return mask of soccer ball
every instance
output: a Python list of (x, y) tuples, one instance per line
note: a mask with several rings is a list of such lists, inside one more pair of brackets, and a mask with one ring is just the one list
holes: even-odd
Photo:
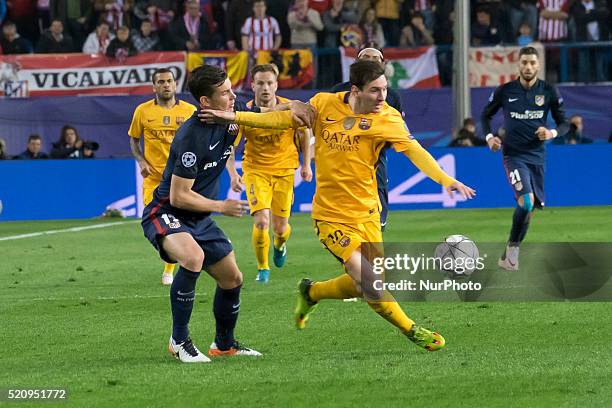
[(481, 269), (481, 263), (479, 257), (479, 251), (475, 243), (468, 237), (461, 235), (452, 235), (445, 238), (445, 240), (436, 247), (435, 256), (439, 263), (440, 271), (454, 278), (470, 276), (476, 269)]

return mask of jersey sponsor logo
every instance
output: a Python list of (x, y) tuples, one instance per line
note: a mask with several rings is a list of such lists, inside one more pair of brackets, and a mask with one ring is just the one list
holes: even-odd
[(359, 150), (359, 144), (360, 136), (356, 135), (351, 135), (347, 133), (341, 132), (334, 132), (332, 133), (325, 129), (320, 136), (327, 145), (330, 150), (347, 151), (355, 151), (355, 152)]
[(520, 98), (510, 98), (507, 100), (511, 103), (518, 100)]
[(328, 115), (325, 119), (326, 122), (335, 122), (338, 120), (329, 117)]
[(491, 102), (494, 100), (494, 93), (496, 92), (492, 91), (490, 95), (488, 101)]
[(186, 152), (182, 155), (181, 159), (183, 166), (188, 168), (191, 167), (196, 164), (197, 159), (196, 155), (192, 152)]
[(207, 170), (207, 169), (216, 167), (217, 166), (219, 162), (221, 162), (229, 157), (231, 153), (233, 147), (229, 146), (218, 161), (209, 162), (204, 165), (203, 170)]
[(212, 150), (221, 142), (219, 141), (213, 145), (209, 145), (209, 150)]
[(545, 102), (545, 95), (536, 95), (535, 98), (535, 104), (538, 106), (543, 106)]
[(147, 119), (147, 122), (152, 122), (156, 119)]
[(358, 127), (362, 130), (369, 130), (372, 124), (372, 120), (370, 119), (362, 118), (361, 117), (360, 122)]
[(259, 135), (255, 136), (255, 141), (259, 143), (272, 144), (279, 144), (280, 140), (281, 134), (272, 134), (270, 135)]
[(544, 116), (544, 111), (542, 110), (537, 110), (533, 111), (529, 110), (525, 110), (525, 113), (511, 112), (510, 113), (511, 118), (516, 119), (522, 120), (529, 119), (542, 119)]
[(343, 126), (345, 130), (349, 130), (353, 128), (356, 122), (356, 118), (352, 117), (348, 117), (344, 119)]
[(165, 125), (169, 125), (171, 121), (170, 118), (171, 120), (170, 116), (164, 116), (163, 119), (163, 124)]

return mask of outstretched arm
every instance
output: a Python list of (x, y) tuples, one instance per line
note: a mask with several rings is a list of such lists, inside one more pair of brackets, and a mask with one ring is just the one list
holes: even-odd
[(276, 111), (262, 113), (248, 112), (233, 112), (207, 109), (203, 109), (199, 116), (204, 122), (222, 124), (234, 123), (251, 127), (278, 129), (283, 129), (305, 127), (312, 127), (316, 116), (316, 111), (311, 105), (296, 101), (290, 103), (290, 110)]
[(302, 156), (301, 176), (304, 181), (308, 182), (312, 181), (312, 175), (311, 162), (312, 158), (311, 153), (311, 146), (312, 130), (308, 128), (304, 130), (298, 130), (298, 136), (300, 141), (300, 145)]
[(423, 148), (417, 144), (416, 147), (403, 151), (403, 154), (407, 156), (417, 168), (434, 181), (444, 186), (452, 197), (452, 191), (457, 191), (465, 198), (469, 199), (475, 196), (475, 190), (467, 186), (451, 177), (442, 170), (434, 158)]

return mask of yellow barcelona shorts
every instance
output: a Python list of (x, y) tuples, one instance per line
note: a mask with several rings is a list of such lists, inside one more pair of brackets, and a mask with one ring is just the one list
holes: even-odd
[(365, 223), (355, 224), (350, 224), (318, 220), (314, 220), (314, 229), (320, 241), (337, 259), (343, 263), (347, 261), (355, 250), (360, 250), (367, 260), (371, 260), (375, 257), (382, 256), (382, 235), (380, 221), (370, 221)]
[(246, 188), (247, 197), (250, 207), (251, 214), (263, 209), (271, 209), (272, 214), (276, 216), (289, 218), (293, 201), (294, 173), (282, 176), (278, 176), (252, 171), (245, 171), (243, 178)]
[(142, 187), (143, 189), (143, 201), (145, 206), (149, 204), (153, 199), (154, 190), (159, 186), (160, 180), (148, 178), (144, 178)]

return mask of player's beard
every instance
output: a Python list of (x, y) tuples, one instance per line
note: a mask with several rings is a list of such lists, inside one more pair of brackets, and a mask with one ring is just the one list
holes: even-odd
[(533, 80), (536, 77), (538, 72), (536, 71), (535, 71), (528, 76), (522, 72), (520, 72), (520, 76), (525, 82), (529, 82)]

